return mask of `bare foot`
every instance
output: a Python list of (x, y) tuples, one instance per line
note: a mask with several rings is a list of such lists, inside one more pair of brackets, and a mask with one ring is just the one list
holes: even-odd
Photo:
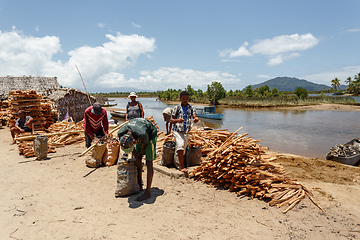
[(183, 168), (179, 170), (182, 172), (187, 173), (188, 171), (188, 169), (187, 168)]
[(139, 197), (134, 200), (136, 201), (143, 201), (150, 198), (151, 196), (151, 195), (145, 192), (144, 194), (143, 194)]

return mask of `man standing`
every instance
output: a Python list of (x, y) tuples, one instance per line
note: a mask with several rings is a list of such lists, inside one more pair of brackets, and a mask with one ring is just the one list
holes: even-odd
[(101, 138), (105, 136), (107, 136), (108, 132), (109, 124), (106, 111), (101, 105), (99, 102), (95, 102), (94, 104), (86, 109), (84, 114), (84, 118), (85, 140), (85, 145), (88, 149), (91, 145), (92, 141), (94, 137)]
[(183, 172), (188, 172), (188, 171), (184, 163), (184, 157), (186, 148), (188, 144), (188, 133), (191, 128), (191, 118), (193, 118), (196, 124), (199, 120), (194, 111), (192, 106), (188, 103), (189, 99), (189, 95), (187, 91), (181, 91), (180, 96), (181, 103), (174, 107), (172, 115), (170, 121), (170, 123), (174, 124), (173, 130), (173, 134), (175, 138), (176, 145), (175, 148), (175, 152), (178, 157), (179, 163), (179, 169)]
[(143, 190), (142, 177), (142, 156), (145, 155), (146, 156), (147, 176), (147, 186), (145, 192), (141, 196), (136, 199), (136, 201), (142, 201), (147, 199), (151, 197), (150, 192), (153, 176), (153, 162), (156, 157), (157, 128), (148, 120), (143, 118), (134, 118), (124, 125), (118, 132), (118, 136), (120, 140), (120, 146), (123, 151), (127, 153), (132, 153), (133, 157), (135, 157), (138, 174), (138, 183), (140, 187), (140, 190)]
[(172, 128), (172, 124), (170, 122), (171, 117), (173, 110), (173, 108), (169, 107), (168, 107), (163, 110), (163, 115), (166, 126), (166, 135), (169, 135), (171, 132)]
[(13, 145), (14, 144), (17, 142), (14, 140), (15, 136), (15, 134), (17, 135), (21, 133), (28, 132), (32, 132), (33, 135), (34, 133), (34, 125), (33, 118), (30, 116), (26, 116), (24, 111), (23, 110), (19, 110), (18, 113), (19, 118), (16, 120), (15, 125), (15, 126), (10, 129), (11, 135), (13, 139)]

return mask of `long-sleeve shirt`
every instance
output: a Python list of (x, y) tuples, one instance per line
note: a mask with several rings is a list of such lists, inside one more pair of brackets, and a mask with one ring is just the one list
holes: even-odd
[(108, 123), (107, 113), (106, 111), (103, 107), (101, 115), (97, 115), (92, 112), (93, 106), (89, 106), (85, 111), (84, 116), (84, 127), (85, 131), (89, 136), (93, 136), (94, 133), (98, 133), (101, 128), (103, 127), (106, 134), (108, 134), (109, 122)]

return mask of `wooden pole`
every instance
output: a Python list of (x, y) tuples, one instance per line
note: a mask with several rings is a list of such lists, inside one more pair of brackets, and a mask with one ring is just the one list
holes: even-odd
[[(125, 122), (111, 130), (109, 133), (109, 135), (118, 130), (127, 123), (129, 122), (127, 121)], [(96, 144), (97, 143), (93, 143), (90, 147), (85, 150), (80, 156), (80, 157), (87, 153), (88, 152), (92, 149), (93, 149)]]
[(77, 66), (78, 65), (75, 65), (78, 71), (80, 76), (85, 89), (86, 94), (87, 94), (90, 105), (91, 106), (92, 105), (89, 94), (87, 91), (84, 81), (80, 72)]
[[(68, 134), (81, 133), (85, 131), (82, 130), (78, 130), (74, 131), (60, 132), (55, 133), (43, 134), (46, 135), (48, 137), (56, 135), (61, 135)], [(30, 136), (17, 137), (13, 139), (16, 140), (23, 141), (26, 140), (31, 140), (35, 139), (37, 135), (28, 135)], [(40, 135), (42, 135), (41, 133)]]

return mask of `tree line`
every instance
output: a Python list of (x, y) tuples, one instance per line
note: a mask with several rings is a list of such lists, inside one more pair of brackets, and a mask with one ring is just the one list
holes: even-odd
[(337, 78), (337, 77), (331, 80), (331, 85), (339, 95), (346, 93), (357, 95), (359, 95), (360, 93), (360, 72), (355, 75), (354, 76), (353, 78), (349, 77), (344, 81), (348, 86), (346, 89), (346, 91), (341, 90), (340, 88), (341, 84), (341, 80)]

